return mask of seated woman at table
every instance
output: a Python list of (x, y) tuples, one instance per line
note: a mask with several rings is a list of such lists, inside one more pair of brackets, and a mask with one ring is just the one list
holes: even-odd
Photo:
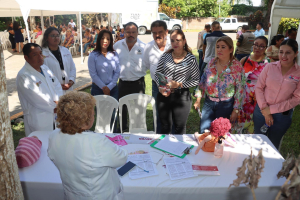
[(80, 200), (104, 200), (123, 199), (123, 187), (118, 174), (116, 168), (120, 167), (126, 163), (128, 154), (126, 150), (122, 149), (108, 139), (105, 135), (89, 131), (94, 122), (94, 114), (95, 100), (93, 96), (85, 92), (71, 91), (61, 97), (58, 103), (57, 110), (57, 116), (58, 128), (50, 134), (48, 150), (48, 155), (59, 170), (64, 189), (65, 199)]
[(283, 40), (280, 46), (279, 53), (279, 61), (267, 64), (261, 73), (258, 80), (255, 91), (257, 102), (253, 116), (255, 134), (262, 134), (261, 127), (265, 125), (269, 127), (267, 132), (265, 133), (277, 149), (279, 149), (281, 140), (284, 135), (290, 126), (292, 121), (293, 109), (296, 106), (300, 103), (300, 68), (296, 61), (298, 52), (298, 44), (294, 39)]
[(220, 117), (231, 119), (230, 120), (233, 125), (237, 122), (239, 110), (241, 110), (243, 105), (245, 84), (245, 75), (244, 70), (241, 64), (233, 55), (234, 48), (232, 39), (226, 35), (218, 39), (216, 43), (216, 58), (213, 58), (207, 66), (201, 78), (199, 86), (200, 92), (196, 93), (197, 100), (194, 105), (195, 109), (199, 109), (201, 97), (205, 97), (204, 105), (202, 109), (202, 116), (200, 126), (200, 134), (204, 133), (205, 129), (209, 129), (212, 121)]

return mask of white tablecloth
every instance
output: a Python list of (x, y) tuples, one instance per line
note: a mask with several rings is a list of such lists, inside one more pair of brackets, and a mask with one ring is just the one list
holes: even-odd
[[(276, 176), (281, 167), (284, 160), (266, 136), (262, 135), (233, 135), (238, 144), (235, 148), (225, 147), (223, 158), (215, 158), (212, 153), (200, 151), (198, 155), (194, 155), (196, 146), (187, 157), (192, 164), (205, 165), (218, 165), (221, 176), (200, 176), (182, 180), (171, 181), (166, 173), (163, 160), (158, 163), (157, 168), (159, 175), (151, 177), (134, 180), (129, 179), (128, 174), (121, 178), (121, 180), (124, 186), (125, 198), (127, 200), (194, 200), (204, 199), (245, 200), (252, 199), (252, 195), (250, 189), (244, 186), (228, 188), (228, 187), (236, 177), (237, 168), (241, 166), (243, 161), (250, 153), (250, 149), (252, 145), (254, 155), (257, 155), (258, 150), (262, 148), (265, 161), (265, 169), (259, 182), (259, 186), (255, 191), (257, 199), (268, 200), (274, 199), (281, 186), (285, 181), (284, 177), (278, 180)], [(35, 132), (30, 135), (36, 135), (42, 142), (41, 158), (35, 164), (27, 168), (19, 169), (19, 174), (25, 198), (32, 200), (63, 200), (63, 189), (60, 177), (59, 172), (55, 166), (50, 160), (47, 155), (48, 141), (49, 132)], [(145, 143), (152, 137), (157, 137), (157, 135), (123, 135), (129, 144), (123, 147), (131, 152), (139, 150), (144, 150), (150, 153), (156, 150)], [(185, 136), (177, 136), (181, 139), (192, 141), (194, 135), (187, 135)]]

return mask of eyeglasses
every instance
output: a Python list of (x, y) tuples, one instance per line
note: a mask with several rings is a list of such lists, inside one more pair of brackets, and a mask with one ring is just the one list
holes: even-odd
[(55, 38), (59, 38), (61, 36), (57, 35), (50, 35), (50, 37)]
[(253, 44), (253, 47), (258, 48), (261, 50), (263, 50), (267, 47), (263, 46), (258, 46), (257, 44)]

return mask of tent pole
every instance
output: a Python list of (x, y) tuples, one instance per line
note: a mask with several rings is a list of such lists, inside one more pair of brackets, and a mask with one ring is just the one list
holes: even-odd
[(41, 23), (42, 29), (42, 33), (44, 33), (44, 26), (43, 15), (43, 11), (41, 11)]
[(80, 38), (81, 52), (81, 64), (83, 64), (83, 53), (82, 38), (82, 33), (81, 18), (81, 10), (79, 13), (79, 18), (80, 32)]

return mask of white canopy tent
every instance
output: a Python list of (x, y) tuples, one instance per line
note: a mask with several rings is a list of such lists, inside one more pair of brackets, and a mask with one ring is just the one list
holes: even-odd
[[(29, 34), (29, 30), (27, 20), (29, 16), (48, 16), (70, 14), (79, 14), (80, 17), (81, 14), (96, 13), (128, 13), (137, 12), (144, 8), (145, 8), (145, 12), (149, 12), (146, 8), (146, 1), (157, 2), (158, 5), (158, 0), (115, 0), (111, 1), (103, 0), (90, 0), (88, 4), (77, 1), (73, 1), (73, 2), (61, 0), (52, 0), (48, 2), (39, 0), (0, 0), (0, 17), (6, 17), (23, 16), (28, 36)], [(81, 48), (81, 52), (82, 62), (83, 64), (83, 48)], [(80, 33), (81, 31), (81, 20), (79, 20), (80, 26)], [(80, 34), (80, 40), (82, 43), (82, 34)], [(42, 26), (43, 29), (43, 23)]]
[[(274, 0), (274, 2), (272, 6), (270, 18), (271, 28), (270, 26), (268, 37), (269, 35), (269, 44), (272, 37), (277, 34), (278, 29), (280, 21), (282, 17), (289, 18), (300, 18), (300, 0)], [(297, 39), (296, 39), (299, 45), (300, 43), (300, 35), (299, 31), (300, 29), (300, 25), (298, 29)], [(298, 64), (300, 64), (300, 54), (298, 54)]]

